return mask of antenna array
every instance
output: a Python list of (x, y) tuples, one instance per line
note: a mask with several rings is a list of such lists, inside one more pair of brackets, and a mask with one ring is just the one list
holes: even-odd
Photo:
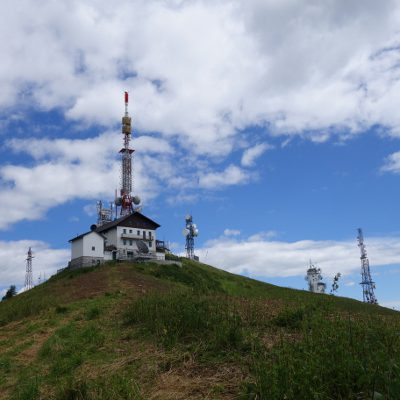
[(199, 233), (197, 226), (193, 223), (193, 219), (191, 215), (186, 215), (185, 219), (186, 225), (184, 229), (183, 230), (183, 234), (186, 238), (186, 242), (185, 247), (186, 251), (186, 255), (188, 259), (197, 259), (194, 253), (194, 237), (197, 237)]

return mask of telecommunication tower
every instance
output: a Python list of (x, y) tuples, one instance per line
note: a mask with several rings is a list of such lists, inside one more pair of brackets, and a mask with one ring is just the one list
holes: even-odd
[(194, 237), (198, 237), (199, 231), (196, 224), (193, 223), (193, 219), (191, 215), (187, 214), (185, 218), (186, 225), (184, 229), (183, 230), (183, 234), (186, 238), (186, 242), (185, 247), (186, 251), (186, 255), (188, 259), (199, 259), (195, 256), (194, 251)]
[(309, 289), (310, 292), (319, 293), (325, 293), (326, 284), (322, 282), (322, 280), (321, 269), (314, 266), (310, 259), (310, 262), (309, 267), (307, 271), (307, 275), (305, 278), (306, 281), (308, 281)]
[(101, 200), (97, 202), (97, 213), (98, 217), (97, 222), (97, 226), (101, 226), (107, 223), (112, 221), (114, 204), (111, 201), (110, 206), (110, 208), (105, 208), (104, 209), (103, 204)]
[(363, 290), (363, 301), (369, 303), (374, 304), (378, 304), (377, 300), (374, 293), (375, 284), (372, 280), (370, 271), (369, 260), (367, 256), (362, 230), (361, 228), (358, 228), (358, 247), (360, 248), (361, 258), (360, 256), (361, 262), (361, 271), (362, 279), (361, 283)]
[(32, 259), (35, 257), (33, 257), (31, 248), (30, 246), (27, 254), (26, 265), (25, 285), (25, 290), (28, 290), (33, 288), (33, 284), (32, 267)]
[(117, 209), (120, 207), (120, 216), (129, 215), (135, 211), (133, 205), (138, 205), (140, 202), (140, 197), (132, 195), (132, 189), (133, 185), (132, 180), (132, 155), (135, 150), (130, 148), (131, 132), (131, 118), (128, 112), (128, 92), (125, 92), (125, 113), (122, 119), (122, 133), (124, 136), (123, 143), (123, 147), (120, 151), (121, 157), (121, 179), (120, 196), (116, 196), (115, 202), (116, 208), (116, 213), (118, 213)]

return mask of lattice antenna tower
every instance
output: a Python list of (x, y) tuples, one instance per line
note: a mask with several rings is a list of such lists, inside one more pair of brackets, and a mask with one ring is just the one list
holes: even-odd
[(131, 124), (131, 118), (128, 112), (128, 103), (129, 99), (128, 92), (125, 92), (125, 112), (122, 118), (122, 134), (124, 135), (123, 142), (123, 147), (119, 152), (121, 155), (121, 171), (120, 194), (119, 198), (116, 195), (115, 203), (117, 207), (120, 207), (120, 216), (129, 215), (135, 211), (133, 204), (138, 205), (140, 202), (140, 197), (132, 195), (133, 186), (132, 173), (132, 161), (134, 149), (130, 148), (131, 132), (132, 131)]
[(199, 231), (196, 224), (193, 223), (193, 220), (192, 215), (187, 214), (189, 215), (186, 215), (185, 220), (186, 225), (184, 229), (183, 230), (183, 234), (186, 238), (186, 242), (185, 246), (186, 252), (186, 257), (189, 259), (195, 259), (194, 248), (194, 237), (198, 237)]
[(375, 284), (372, 280), (370, 271), (369, 260), (367, 256), (366, 248), (364, 242), (363, 234), (361, 228), (358, 228), (358, 246), (360, 249), (361, 257), (360, 255), (361, 263), (361, 271), (362, 279), (361, 283), (363, 290), (363, 301), (367, 303), (378, 304), (377, 300), (374, 293)]
[(35, 257), (33, 257), (31, 247), (29, 247), (27, 255), (26, 264), (25, 284), (25, 290), (27, 290), (32, 289), (34, 285), (33, 284), (32, 263), (32, 259)]

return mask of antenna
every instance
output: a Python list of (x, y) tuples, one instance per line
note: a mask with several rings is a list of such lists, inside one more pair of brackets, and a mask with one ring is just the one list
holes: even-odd
[(132, 132), (131, 119), (128, 112), (129, 96), (128, 92), (124, 91), (124, 99), (125, 111), (122, 120), (123, 148), (119, 152), (121, 155), (121, 161), (120, 184), (119, 195), (117, 188), (115, 191), (115, 196), (114, 201), (110, 204), (109, 208), (104, 208), (101, 201), (97, 201), (97, 214), (98, 216), (97, 225), (100, 226), (112, 221), (113, 218), (117, 219), (118, 215), (123, 216), (128, 215), (136, 211), (140, 211), (141, 207), (139, 205), (141, 201), (140, 196), (132, 196), (133, 188), (133, 181), (132, 177), (133, 165), (133, 155), (134, 149), (130, 148), (131, 132)]
[(32, 266), (32, 259), (35, 257), (33, 257), (31, 248), (30, 246), (27, 255), (27, 257), (26, 262), (27, 260), (26, 266), (25, 285), (25, 290), (29, 290), (33, 288), (34, 284), (33, 286)]
[(363, 290), (363, 301), (369, 303), (374, 304), (378, 304), (377, 300), (374, 293), (375, 285), (371, 278), (369, 262), (364, 242), (363, 233), (361, 228), (358, 228), (358, 237), (357, 235), (358, 242), (358, 246), (360, 249), (361, 257), (360, 255), (361, 265), (361, 271), (362, 279), (361, 283)]
[(325, 293), (326, 284), (322, 282), (321, 268), (316, 268), (312, 263), (311, 258), (309, 262), (309, 267), (307, 271), (307, 275), (305, 278), (306, 281), (308, 281), (309, 289), (310, 292), (319, 293)]
[(135, 150), (130, 148), (131, 132), (132, 131), (131, 124), (131, 118), (129, 115), (128, 110), (129, 94), (125, 91), (124, 95), (125, 105), (125, 113), (122, 119), (122, 133), (124, 136), (123, 143), (123, 147), (119, 152), (121, 155), (121, 179), (120, 196), (115, 198), (115, 205), (120, 208), (120, 215), (122, 216), (129, 215), (135, 211), (133, 204), (138, 205), (141, 199), (137, 196), (132, 196), (133, 187), (132, 174), (132, 155)]
[(193, 220), (192, 215), (188, 214), (185, 218), (186, 225), (182, 232), (186, 239), (185, 250), (186, 248), (186, 257), (189, 259), (199, 259), (195, 256), (194, 251), (194, 237), (198, 237), (199, 231), (196, 224), (193, 223)]
[(114, 206), (112, 202), (110, 202), (110, 206), (109, 208), (105, 208), (104, 209), (103, 204), (101, 200), (97, 202), (97, 213), (98, 217), (97, 222), (97, 226), (101, 226), (107, 223), (112, 221), (113, 211), (113, 206)]

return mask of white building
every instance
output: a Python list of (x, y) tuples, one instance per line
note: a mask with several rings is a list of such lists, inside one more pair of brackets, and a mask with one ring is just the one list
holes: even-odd
[(98, 265), (107, 260), (165, 259), (165, 247), (163, 242), (156, 240), (156, 229), (161, 226), (139, 212), (134, 213), (126, 216), (100, 226), (92, 225), (91, 230), (70, 240), (71, 246), (71, 261), (69, 265), (71, 268), (75, 268)]

